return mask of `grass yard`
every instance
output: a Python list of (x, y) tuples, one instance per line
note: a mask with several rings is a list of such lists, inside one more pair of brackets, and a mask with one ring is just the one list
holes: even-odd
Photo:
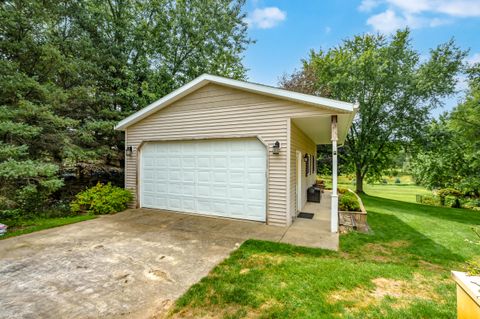
[[(21, 221), (16, 222), (15, 226), (8, 227), (8, 231), (4, 236), (0, 236), (0, 240), (11, 237), (25, 234), (45, 229), (66, 225), (95, 218), (95, 215), (79, 215), (75, 216), (53, 218), (40, 218), (32, 219)], [(2, 222), (8, 225), (8, 222)]]
[[(421, 186), (406, 184), (402, 184), (398, 185), (390, 184), (383, 185), (379, 184), (368, 184), (364, 186), (364, 190), (368, 195), (389, 199), (407, 202), (416, 203), (416, 195), (430, 195), (433, 193)], [(351, 188), (354, 190), (356, 188)]]
[[(364, 184), (364, 192), (372, 196), (376, 196), (389, 199), (402, 201), (416, 203), (416, 195), (431, 195), (432, 192), (421, 186), (416, 185), (412, 183), (411, 176), (406, 175), (399, 177), (403, 183), (397, 184), (390, 180), (394, 178), (385, 177), (385, 179), (389, 180), (389, 184)], [(339, 187), (349, 188), (355, 191), (355, 186), (347, 176), (339, 176), (338, 181)], [(326, 181), (326, 186), (331, 188), (331, 176), (321, 176), (320, 178)]]
[[(362, 197), (369, 214), (368, 221), (374, 232), (370, 235), (354, 233), (341, 236), (341, 252), (333, 252), (260, 241), (247, 241), (228, 258), (178, 300), (171, 314), (175, 318), (243, 318), (452, 318), (456, 318), (455, 286), (450, 277), (450, 269), (464, 270), (466, 261), (480, 256), (480, 247), (465, 241), (476, 239), (470, 228), (480, 224), (480, 213), (468, 210), (428, 206), (412, 203), (410, 192), (417, 192), (417, 188), (395, 185), (384, 185), (366, 189), (372, 193)], [(402, 201), (388, 198), (404, 199)]]

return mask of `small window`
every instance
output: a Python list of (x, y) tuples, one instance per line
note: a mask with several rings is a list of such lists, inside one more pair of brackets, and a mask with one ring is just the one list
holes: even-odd
[(304, 157), (305, 165), (306, 169), (305, 174), (305, 176), (308, 176), (310, 173), (310, 158), (309, 154), (306, 153)]

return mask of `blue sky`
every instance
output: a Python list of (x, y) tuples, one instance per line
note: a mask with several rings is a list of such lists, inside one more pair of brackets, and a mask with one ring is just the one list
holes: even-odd
[[(259, 0), (248, 0), (246, 6), (249, 34), (257, 42), (249, 47), (245, 55), (245, 65), (249, 68), (248, 77), (249, 81), (277, 86), (279, 77), (284, 73), (291, 73), (295, 68), (299, 68), (301, 59), (307, 57), (310, 50), (327, 49), (340, 43), (344, 39), (364, 32), (380, 32), (389, 34), (398, 28), (409, 26), (412, 30), (413, 46), (427, 57), (429, 49), (454, 37), (458, 45), (464, 49), (470, 49), (468, 62), (480, 62), (480, 0), (327, 0), (279, 0), (275, 1)], [(446, 110), (454, 106), (458, 96), (448, 100)], [(460, 83), (457, 88), (464, 89), (464, 84)]]

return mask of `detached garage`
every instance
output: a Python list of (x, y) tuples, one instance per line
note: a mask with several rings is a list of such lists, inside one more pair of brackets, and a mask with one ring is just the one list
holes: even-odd
[[(203, 75), (123, 120), (114, 128), (125, 131), (126, 154), (125, 159), (125, 187), (133, 192), (135, 201), (131, 206), (167, 210), (183, 213), (209, 215), (265, 222), (274, 225), (287, 226), (293, 221), (306, 202), (307, 190), (316, 181), (316, 145), (321, 144), (332, 144), (335, 172), (336, 166), (336, 146), (344, 141), (356, 110), (354, 104), (317, 97), (266, 86), (209, 75)], [(335, 192), (332, 196), (332, 231), (336, 231), (337, 198)]]

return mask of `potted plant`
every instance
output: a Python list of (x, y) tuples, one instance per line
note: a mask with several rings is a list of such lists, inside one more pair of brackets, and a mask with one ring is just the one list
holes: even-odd
[[(480, 264), (479, 260), (469, 261), (467, 272), (452, 271), (452, 276), (456, 283), (457, 295), (457, 319), (480, 318)], [(476, 245), (480, 245), (480, 234), (479, 230), (473, 229), (474, 232), (479, 238), (476, 242), (470, 242)]]

